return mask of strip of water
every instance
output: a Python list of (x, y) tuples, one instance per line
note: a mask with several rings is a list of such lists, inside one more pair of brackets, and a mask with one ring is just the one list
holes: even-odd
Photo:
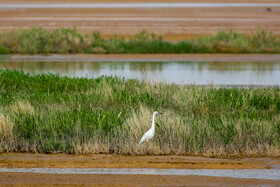
[(280, 61), (272, 62), (143, 62), (86, 62), (88, 61), (80, 62), (70, 61), (71, 59), (67, 62), (40, 62), (31, 60), (24, 62), (13, 62), (8, 60), (4, 62), (0, 62), (0, 68), (17, 69), (31, 74), (46, 73), (50, 72), (63, 76), (96, 78), (103, 75), (110, 76), (120, 76), (126, 79), (135, 79), (180, 84), (210, 85), (231, 86), (236, 87), (237, 85), (250, 86), (280, 87)]
[(0, 172), (16, 172), (33, 173), (56, 174), (122, 174), (127, 175), (131, 174), (150, 175), (174, 175), (187, 176), (191, 175), (206, 176), (222, 177), (241, 178), (269, 179), (272, 180), (280, 180), (280, 169), (165, 169), (143, 168), (122, 168), (118, 169), (114, 168), (0, 168)]
[(36, 3), (28, 4), (24, 3), (20, 4), (12, 4), (8, 3), (10, 4), (0, 4), (0, 8), (3, 9), (32, 8), (179, 8), (210, 7), (214, 8), (221, 7), (273, 7), (280, 6), (280, 3), (66, 3), (60, 4), (62, 3)]

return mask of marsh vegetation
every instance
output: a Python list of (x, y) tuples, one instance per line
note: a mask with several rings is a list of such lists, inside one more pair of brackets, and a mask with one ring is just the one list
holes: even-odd
[(239, 33), (232, 31), (221, 31), (214, 35), (210, 36), (203, 36), (193, 39), (188, 39), (176, 42), (165, 41), (162, 37), (145, 31), (136, 34), (127, 39), (123, 36), (115, 36), (108, 39), (103, 38), (98, 31), (94, 31), (88, 34), (79, 33), (75, 28), (71, 29), (64, 28), (56, 29), (52, 31), (48, 31), (43, 28), (31, 28), (26, 30), (22, 29), (0, 33), (0, 54), (49, 54), (53, 53), (62, 54), (74, 54), (78, 53), (99, 54), (145, 54), (168, 53), (174, 54), (183, 53), (280, 53), (280, 38), (269, 32), (260, 29), (252, 31), (250, 35)]
[[(63, 77), (52, 74), (29, 75), (21, 71), (0, 69), (0, 152), (39, 152), (52, 153), (56, 152), (69, 153), (108, 153), (112, 152), (123, 154), (193, 154), (216, 155), (280, 156), (280, 90), (276, 88), (216, 88), (196, 86), (188, 86), (141, 81), (134, 79), (128, 80), (118, 77), (100, 77), (96, 79)], [(141, 147), (138, 143), (142, 135), (151, 127), (151, 116), (154, 110), (164, 111), (164, 115), (156, 117), (156, 130), (155, 137), (148, 143)]]

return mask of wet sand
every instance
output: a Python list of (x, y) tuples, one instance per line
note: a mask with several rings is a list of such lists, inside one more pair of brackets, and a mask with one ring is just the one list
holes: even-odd
[[(47, 154), (33, 154), (29, 153), (23, 154), (15, 153), (11, 154), (0, 154), (0, 167), (7, 167), (11, 168), (18, 167), (68, 168), (149, 168), (182, 169), (272, 169), (279, 166), (280, 162), (279, 158), (213, 158), (194, 156), (178, 156), (174, 155), (166, 156), (135, 156), (113, 155), (102, 154), (86, 155)], [(280, 180), (243, 179), (222, 177), (194, 176), (181, 176), (137, 175), (121, 175), (99, 174), (95, 175), (83, 174), (50, 174), (28, 173), (0, 173), (0, 185), (14, 185), (18, 186), (41, 185), (88, 185), (96, 185), (109, 186), (113, 185), (118, 186), (144, 186), (167, 185), (172, 186), (176, 185), (183, 186), (195, 186), (193, 185), (204, 186), (210, 185), (219, 186), (224, 185), (228, 186), (245, 185), (269, 185), (276, 186), (280, 184)]]
[[(99, 8), (95, 9), (87, 8), (72, 8), (62, 9), (58, 8), (30, 9), (9, 9), (0, 11), (0, 31), (8, 31), (20, 28), (39, 27), (43, 27), (49, 30), (64, 27), (71, 28), (76, 26), (78, 31), (88, 33), (94, 30), (100, 31), (103, 36), (108, 37), (115, 35), (125, 35), (126, 37), (139, 32), (143, 29), (158, 34), (163, 35), (164, 39), (171, 40), (180, 40), (201, 35), (209, 35), (214, 34), (219, 31), (232, 29), (236, 31), (249, 34), (251, 30), (260, 27), (268, 31), (273, 31), (276, 35), (280, 35), (280, 7), (271, 7), (266, 6), (262, 7), (230, 7), (224, 8), (123, 8), (109, 9)], [(143, 0), (139, 1), (135, 0), (132, 1), (125, 0), (117, 2), (197, 2), (184, 0), (172, 1), (157, 0), (151, 1)], [(21, 1), (15, 0), (13, 1), (2, 1), (2, 3), (31, 3), (37, 1), (27, 0)], [(97, 1), (82, 0), (74, 2), (82, 3), (90, 2), (93, 3), (116, 2), (111, 0), (103, 1)], [(54, 3), (73, 2), (70, 0), (60, 0), (56, 1), (48, 0), (44, 0), (39, 3), (50, 2)], [(258, 3), (279, 3), (279, 1), (263, 1), (256, 2)], [(237, 3), (237, 1), (228, 1), (216, 0), (211, 2), (228, 2)], [(254, 3), (255, 1), (248, 0), (247, 3)], [(202, 2), (208, 2), (210, 1), (199, 1)]]
[(280, 180), (270, 180), (248, 179), (243, 179), (220, 177), (194, 176), (170, 176), (148, 175), (110, 175), (106, 174), (90, 175), (83, 175), (61, 174), (41, 174), (19, 173), (0, 173), (0, 186), (4, 185), (15, 186), (58, 186), (93, 186), (91, 185), (98, 186), (264, 186), (268, 185), (277, 187), (280, 183)]
[(272, 169), (276, 165), (280, 165), (280, 160), (276, 158), (236, 158), (232, 159), (220, 158), (213, 158), (194, 156), (178, 156), (174, 155), (166, 156), (135, 156), (113, 155), (104, 154), (84, 155), (51, 154), (35, 154), (27, 153), (23, 154), (17, 153), (12, 154), (0, 154), (0, 167), (41, 167), (50, 168), (48, 167), (57, 168), (147, 168), (176, 169)]

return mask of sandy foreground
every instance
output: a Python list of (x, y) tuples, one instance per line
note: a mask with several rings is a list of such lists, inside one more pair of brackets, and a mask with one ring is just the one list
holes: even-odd
[[(67, 8), (63, 9), (59, 8), (3, 9), (0, 12), (0, 31), (9, 31), (20, 28), (41, 27), (51, 30), (62, 27), (69, 28), (76, 26), (78, 31), (88, 33), (94, 30), (100, 31), (103, 36), (108, 37), (115, 35), (124, 35), (128, 37), (133, 34), (137, 33), (144, 29), (157, 34), (163, 35), (164, 39), (171, 40), (180, 40), (201, 35), (209, 35), (214, 34), (219, 31), (232, 29), (238, 32), (249, 33), (253, 30), (259, 27), (272, 32), (280, 36), (280, 7), (274, 7), (265, 6), (261, 7), (201, 8), (108, 8)], [(88, 0), (81, 0), (77, 1), (71, 0), (43, 0), (38, 3), (94, 3), (147, 2), (199, 2), (193, 0), (178, 0), (174, 1), (166, 0), (155, 0), (151, 1), (145, 0), (123, 0), (119, 1), (107, 0), (103, 1), (99, 0), (92, 1)], [(263, 0), (257, 1), (250, 0), (244, 1), (237, 1), (217, 0), (211, 1), (201, 0), (200, 2), (211, 2), (220, 3), (227, 2), (236, 3), (240, 2), (255, 3), (278, 3), (280, 2), (271, 0), (267, 1)], [(30, 4), (39, 2), (32, 0), (2, 0), (0, 4)]]
[[(13, 168), (17, 167), (32, 168), (149, 168), (180, 169), (273, 169), (273, 166), (280, 164), (279, 158), (235, 158), (231, 159), (221, 158), (213, 158), (194, 156), (178, 156), (174, 155), (168, 156), (134, 156), (112, 155), (103, 154), (83, 155), (49, 154), (14, 154), (0, 154), (0, 167), (6, 167)], [(198, 176), (177, 176), (143, 175), (122, 175), (100, 174), (95, 175), (83, 174), (50, 174), (28, 173), (8, 173), (0, 172), (0, 185), (30, 186), (45, 185), (65, 185), (76, 186), (83, 185), (122, 186), (156, 186), (160, 185), (179, 186), (205, 186), (209, 185), (220, 186), (235, 186), (237, 185), (248, 186), (269, 185), (276, 186), (280, 184), (280, 180), (239, 179), (237, 178)]]

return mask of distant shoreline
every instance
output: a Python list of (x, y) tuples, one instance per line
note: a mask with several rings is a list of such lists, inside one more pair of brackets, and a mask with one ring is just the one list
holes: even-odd
[(76, 61), (83, 62), (170, 62), (174, 61), (179, 62), (185, 62), (192, 61), (201, 62), (246, 62), (250, 61), (261, 62), (271, 62), (280, 61), (280, 54), (65, 54), (61, 55), (57, 54), (53, 54), (49, 55), (0, 55), (0, 62), (16, 62), (35, 61), (42, 62), (46, 61), (51, 62), (72, 62)]
[(208, 8), (231, 7), (270, 7), (268, 6), (275, 7), (279, 7), (280, 3), (202, 3), (180, 2), (182, 3), (177, 2), (171, 3), (161, 2), (145, 3), (141, 2), (125, 3), (126, 2), (118, 3), (69, 3), (65, 2), (66, 3), (31, 3), (17, 4), (19, 3), (0, 4), (0, 9), (22, 9), (20, 8), (28, 9), (32, 9), (36, 8), (40, 9), (55, 8), (87, 8), (85, 9), (92, 8), (90, 9), (107, 8), (111, 9), (114, 8), (118, 9), (121, 8)]

